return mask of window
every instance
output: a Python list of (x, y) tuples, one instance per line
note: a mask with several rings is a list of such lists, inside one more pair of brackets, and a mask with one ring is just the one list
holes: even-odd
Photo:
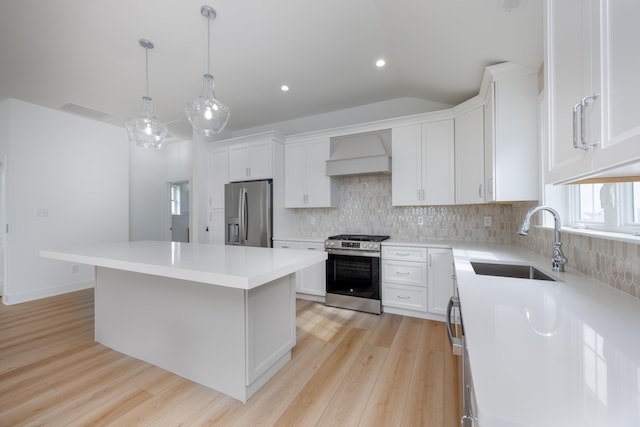
[(585, 184), (571, 186), (571, 209), (572, 213), (571, 224), (577, 227), (636, 234), (640, 235), (640, 182), (630, 182), (628, 183), (607, 183)]
[(180, 184), (171, 184), (170, 188), (171, 206), (171, 215), (181, 215), (181, 188)]
[(604, 212), (600, 196), (601, 191), (604, 184), (584, 184), (579, 186), (579, 210), (577, 218), (578, 222), (587, 223), (597, 223), (599, 224), (604, 223)]

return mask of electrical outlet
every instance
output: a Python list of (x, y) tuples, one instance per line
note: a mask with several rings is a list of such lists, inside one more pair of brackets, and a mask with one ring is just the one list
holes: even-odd
[(312, 225), (316, 225), (316, 218), (315, 216), (311, 216), (310, 219), (310, 224)]
[(419, 216), (418, 215), (417, 220), (418, 225), (424, 225), (424, 218), (423, 216)]
[(73, 264), (71, 267), (71, 273), (74, 274), (78, 273), (79, 271), (79, 265), (77, 264)]
[(491, 227), (492, 223), (492, 219), (491, 216), (484, 216), (484, 226), (487, 227)]

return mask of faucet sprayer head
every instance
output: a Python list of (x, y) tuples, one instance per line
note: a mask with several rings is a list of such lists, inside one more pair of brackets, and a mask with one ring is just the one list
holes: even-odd
[(528, 235), (528, 232), (530, 228), (530, 222), (528, 219), (524, 221), (518, 232), (519, 235), (526, 236)]

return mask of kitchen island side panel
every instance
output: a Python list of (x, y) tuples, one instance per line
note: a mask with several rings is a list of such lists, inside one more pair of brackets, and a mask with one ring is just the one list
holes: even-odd
[(226, 394), (244, 402), (249, 398), (246, 394), (245, 297), (244, 290), (164, 277), (98, 267), (95, 294), (95, 338), (97, 342), (130, 356), (143, 360), (181, 376)]

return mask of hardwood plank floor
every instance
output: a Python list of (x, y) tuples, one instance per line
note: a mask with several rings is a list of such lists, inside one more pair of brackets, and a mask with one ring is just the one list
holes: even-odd
[(303, 300), (297, 300), (297, 343), (292, 352), (292, 360), (245, 404), (146, 363), (114, 351), (93, 341), (93, 290), (87, 290), (12, 306), (0, 305), (0, 426), (254, 426), (455, 426), (459, 425), (458, 359), (452, 355), (443, 323), (389, 314), (379, 316), (334, 308)]

